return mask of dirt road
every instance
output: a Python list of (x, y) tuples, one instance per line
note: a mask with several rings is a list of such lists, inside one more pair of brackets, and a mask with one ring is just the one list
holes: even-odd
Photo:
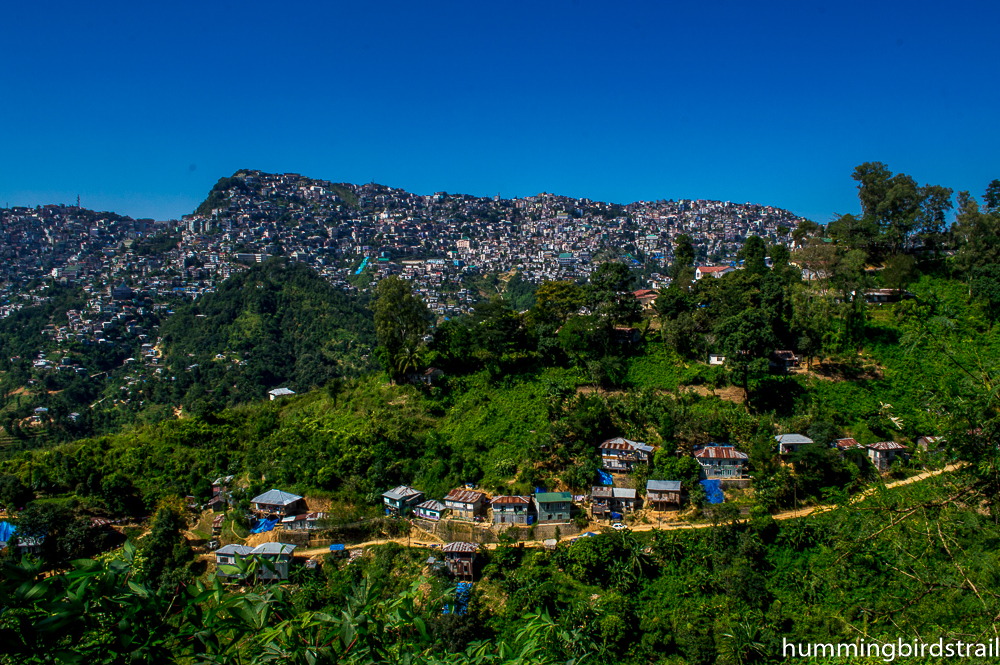
[[(431, 544), (440, 544), (439, 539), (424, 531), (420, 540), (409, 538), (380, 539), (348, 546), (349, 550), (393, 542), (404, 546), (419, 547), (427, 547)], [(695, 529), (711, 527), (710, 523), (669, 522), (656, 524), (652, 522), (648, 524), (638, 524), (630, 527), (631, 531), (672, 530)], [(837, 506), (823, 505), (783, 511), (773, 515), (774, 520), (784, 520), (802, 518), (813, 514), (834, 510)], [(958, 469), (961, 464), (952, 464), (938, 471), (927, 471), (907, 479), (892, 482), (885, 485), (887, 489), (903, 486)], [(306, 550), (296, 553), (301, 556), (313, 557), (325, 554), (329, 551), (327, 547)], [(851, 498), (851, 505), (863, 501), (874, 492), (874, 487)], [(542, 540), (522, 541), (524, 547), (544, 547)], [(577, 534), (563, 537), (559, 541), (564, 542), (581, 537)], [(484, 549), (495, 549), (497, 545), (493, 543), (481, 544)], [(438, 540), (438, 543), (426, 542), (431, 540)]]

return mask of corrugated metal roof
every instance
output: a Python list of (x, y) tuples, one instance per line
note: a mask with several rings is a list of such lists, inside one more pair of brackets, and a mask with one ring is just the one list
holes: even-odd
[(233, 544), (229, 544), (215, 551), (215, 553), (225, 555), (236, 555), (245, 556), (253, 551), (253, 548), (243, 545)]
[(535, 494), (535, 499), (539, 502), (545, 503), (566, 501), (567, 502), (572, 501), (572, 495), (568, 492), (544, 492)]
[(680, 491), (681, 487), (681, 481), (670, 481), (648, 480), (646, 487), (647, 491)]
[(278, 542), (269, 542), (267, 543), (263, 543), (252, 550), (252, 554), (291, 554), (297, 546), (293, 544), (282, 543)]
[(883, 451), (898, 450), (905, 450), (906, 447), (894, 441), (883, 441), (868, 445), (868, 449)]
[(446, 506), (442, 503), (438, 501), (434, 500), (427, 500), (417, 505), (416, 507), (421, 509), (435, 511), (439, 512), (446, 510)]
[(709, 446), (696, 451), (693, 456), (699, 459), (748, 459), (748, 455), (731, 447), (717, 447)]
[(643, 443), (629, 440), (622, 437), (617, 437), (601, 442), (599, 449), (624, 450), (639, 450), (645, 452), (651, 452), (653, 448)]
[(512, 496), (499, 496), (491, 500), (491, 505), (526, 505), (530, 504), (530, 498), (523, 496), (514, 495)]
[(397, 500), (403, 499), (422, 494), (419, 490), (406, 486), (399, 486), (384, 493), (382, 496)]
[(276, 489), (272, 489), (252, 499), (251, 503), (273, 505), (288, 505), (302, 499), (303, 497)]
[(613, 495), (615, 498), (626, 499), (636, 499), (636, 489), (621, 488), (617, 488), (613, 488)]
[(477, 543), (458, 541), (460, 542), (452, 542), (445, 545), (441, 550), (445, 553), (473, 553), (477, 551), (479, 546)]
[(466, 503), (475, 503), (483, 498), (485, 495), (480, 492), (458, 488), (453, 490), (447, 495), (444, 498), (445, 501), (452, 501)]
[(806, 436), (795, 433), (787, 434), (779, 435), (774, 437), (779, 443), (786, 444), (808, 444), (813, 443), (812, 439)]
[(281, 522), (284, 523), (307, 520), (315, 520), (324, 518), (324, 513), (320, 512), (314, 512), (312, 513), (295, 515), (282, 518)]

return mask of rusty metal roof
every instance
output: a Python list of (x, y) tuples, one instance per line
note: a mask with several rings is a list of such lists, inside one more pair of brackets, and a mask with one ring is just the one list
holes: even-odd
[(529, 497), (514, 495), (512, 496), (498, 496), (491, 501), (491, 505), (530, 505), (531, 501)]
[(446, 501), (452, 501), (464, 503), (476, 503), (486, 496), (481, 492), (459, 488), (456, 488), (443, 498)]
[(731, 447), (713, 446), (709, 446), (696, 451), (693, 456), (700, 459), (737, 459), (744, 460), (748, 459), (748, 455)]
[(906, 447), (894, 441), (883, 441), (868, 445), (869, 449), (881, 451), (900, 450), (905, 450)]

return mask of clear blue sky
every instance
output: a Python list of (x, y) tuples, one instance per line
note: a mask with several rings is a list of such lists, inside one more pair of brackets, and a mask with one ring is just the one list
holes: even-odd
[(859, 163), (878, 159), (920, 181), (981, 193), (1000, 174), (999, 2), (858, 2), (599, 2), (592, 0), (465, 2), (240, 2), (152, 3), (10, 2), (1, 4), (0, 206), (81, 201), (86, 207), (160, 219), (191, 213), (217, 179), (242, 168), (295, 172), (336, 181), (377, 182), (421, 193), (441, 191), (510, 196), (545, 192), (619, 202), (661, 198), (706, 198), (774, 204), (822, 222), (858, 207), (851, 171)]

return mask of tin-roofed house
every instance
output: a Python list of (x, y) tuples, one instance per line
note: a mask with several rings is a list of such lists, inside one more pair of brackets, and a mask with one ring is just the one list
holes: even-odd
[(681, 500), (681, 481), (670, 481), (648, 480), (646, 486), (646, 501), (652, 506), (658, 509), (663, 509), (672, 506), (680, 506)]
[(260, 559), (268, 561), (273, 569), (260, 565), (257, 573), (259, 578), (265, 580), (287, 580), (293, 553), (297, 545), (277, 542), (268, 542), (260, 545), (252, 550), (251, 555)]
[(460, 488), (456, 488), (444, 497), (444, 504), (448, 510), (450, 510), (453, 518), (474, 519), (485, 512), (484, 507), (487, 502), (486, 495), (481, 492)]
[(213, 536), (217, 536), (221, 535), (223, 522), (224, 522), (225, 517), (224, 513), (214, 516), (211, 527)]
[(591, 495), (591, 513), (594, 518), (604, 518), (609, 516), (612, 509), (612, 500), (613, 496), (612, 487), (602, 485), (600, 486), (592, 486)]
[(313, 512), (302, 514), (294, 515), (283, 518), (280, 523), (284, 529), (296, 531), (313, 531), (321, 528), (322, 521), (325, 517), (325, 513), (321, 512)]
[(532, 501), (529, 497), (513, 495), (514, 496), (497, 496), (491, 502), (494, 524), (530, 525), (534, 522), (533, 505)]
[(386, 514), (401, 516), (408, 514), (414, 506), (424, 500), (424, 494), (420, 491), (404, 485), (401, 485), (382, 494)]
[(653, 450), (653, 448), (643, 443), (629, 440), (622, 437), (616, 437), (605, 441), (598, 446), (602, 460), (602, 468), (615, 472), (631, 472), (637, 464), (649, 464)]
[(796, 454), (802, 446), (814, 443), (812, 439), (800, 434), (792, 433), (779, 435), (774, 437), (779, 445), (779, 454), (784, 455)]
[(694, 452), (694, 456), (701, 466), (702, 474), (706, 479), (725, 478), (742, 478), (746, 472), (749, 460), (748, 455), (729, 446), (707, 446)]
[(612, 489), (612, 508), (618, 512), (625, 513), (634, 512), (638, 505), (639, 498), (635, 489), (616, 487)]
[(230, 544), (215, 551), (217, 575), (223, 582), (232, 581), (238, 581), (243, 580), (246, 576), (236, 566), (252, 553), (253, 548), (244, 545)]
[(907, 447), (893, 441), (881, 441), (867, 446), (870, 459), (879, 471), (883, 473), (889, 470), (892, 463), (899, 459), (902, 459)]
[(303, 497), (276, 489), (272, 489), (264, 493), (253, 498), (251, 502), (254, 511), (261, 514), (272, 514), (285, 516), (297, 513), (302, 507)]
[(448, 569), (454, 576), (464, 580), (473, 580), (475, 569), (475, 558), (479, 547), (477, 543), (465, 542), (452, 542), (447, 544), (442, 548)]
[(539, 524), (569, 522), (572, 503), (572, 495), (568, 492), (543, 492), (535, 494), (533, 500), (537, 515)]
[(446, 505), (436, 500), (427, 500), (416, 505), (413, 511), (417, 517), (434, 521), (439, 521), (447, 509)]

